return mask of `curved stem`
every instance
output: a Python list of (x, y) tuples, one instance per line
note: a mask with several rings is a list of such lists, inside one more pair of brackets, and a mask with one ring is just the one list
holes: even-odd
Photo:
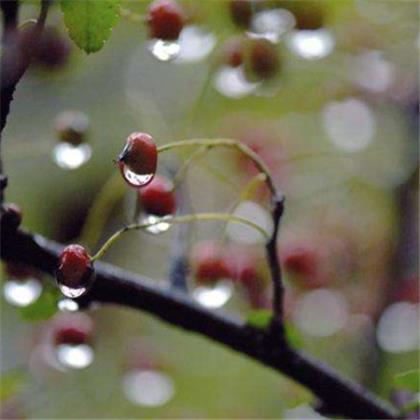
[[(199, 213), (173, 217), (166, 221), (171, 224), (189, 223), (195, 221), (223, 221), (227, 220), (232, 222), (241, 223), (253, 228), (262, 234), (267, 240), (269, 237), (268, 233), (258, 225), (248, 219), (238, 216), (220, 213)], [(91, 259), (93, 261), (100, 259), (115, 242), (126, 232), (132, 230), (139, 230), (162, 223), (162, 219), (160, 219), (155, 221), (128, 225), (114, 233)]]
[(208, 148), (221, 147), (231, 147), (236, 149), (251, 159), (254, 163), (258, 170), (266, 175), (266, 183), (273, 197), (276, 193), (276, 188), (269, 169), (265, 163), (260, 157), (259, 155), (246, 145), (236, 140), (223, 138), (219, 139), (201, 139), (187, 140), (168, 143), (157, 148), (159, 153), (160, 153), (177, 148), (185, 147), (204, 146)]

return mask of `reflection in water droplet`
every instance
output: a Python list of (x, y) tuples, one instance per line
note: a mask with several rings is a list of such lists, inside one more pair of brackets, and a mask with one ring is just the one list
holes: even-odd
[(78, 311), (79, 307), (78, 303), (71, 299), (61, 299), (58, 303), (57, 305), (59, 310), (65, 312), (73, 312)]
[(58, 284), (58, 286), (60, 290), (66, 297), (71, 298), (75, 298), (79, 297), (84, 294), (87, 290), (87, 288), (85, 287), (75, 288), (71, 288), (61, 284)]
[(153, 234), (158, 234), (166, 232), (171, 226), (170, 220), (173, 216), (166, 216), (162, 217), (154, 215), (145, 215), (142, 219), (141, 217), (140, 223), (152, 223), (160, 221), (162, 222), (150, 226), (144, 229), (144, 231)]
[(308, 335), (319, 337), (326, 337), (335, 334), (344, 327), (348, 318), (348, 308), (347, 301), (341, 293), (327, 289), (320, 289), (304, 294), (298, 301), (293, 312), (293, 319), (296, 324), (302, 331)]
[[(272, 229), (272, 221), (268, 212), (260, 205), (252, 201), (243, 201), (238, 205), (233, 214), (247, 219), (258, 225), (263, 229), (270, 233)], [(265, 239), (262, 234), (253, 228), (240, 223), (232, 222), (228, 222), (226, 231), (230, 239), (238, 242), (242, 242), (251, 244), (264, 242)]]
[(260, 85), (260, 81), (254, 83), (247, 80), (244, 73), (243, 67), (241, 66), (234, 68), (229, 66), (225, 66), (220, 68), (215, 75), (213, 83), (216, 90), (223, 95), (231, 98), (238, 99), (254, 93)]
[(374, 116), (367, 104), (355, 98), (350, 98), (340, 102), (334, 101), (327, 104), (322, 111), (323, 122), (324, 128), (332, 142), (336, 147), (346, 152), (357, 152), (367, 147), (371, 143), (376, 130), (376, 124)]
[(377, 339), (380, 347), (387, 352), (397, 353), (411, 351), (420, 348), (420, 305), (404, 302), (398, 302), (388, 307), (383, 313), (379, 321), (377, 328)]
[(6, 301), (10, 304), (14, 306), (23, 307), (27, 306), (33, 303), (38, 299), (41, 294), (42, 290), (42, 285), (38, 280), (34, 279), (27, 279), (25, 280), (10, 280), (5, 282), (3, 286), (3, 294)]
[(198, 285), (193, 289), (192, 294), (193, 298), (199, 303), (203, 306), (209, 308), (219, 308), (226, 304), (232, 296), (233, 292), (233, 285), (231, 281), (227, 280), (220, 280), (215, 283), (211, 285)]
[(283, 35), (294, 27), (295, 23), (295, 19), (292, 13), (284, 9), (272, 9), (270, 10), (264, 10), (254, 15), (251, 25), (252, 32), (248, 34), (252, 37), (256, 36), (265, 38), (274, 43), (277, 43)]
[(208, 32), (197, 26), (192, 25), (184, 28), (180, 35), (178, 42), (180, 47), (179, 53), (176, 59), (176, 63), (188, 63), (201, 61), (208, 56), (213, 49), (216, 43), (216, 38), (213, 33)]
[(292, 32), (287, 39), (287, 45), (291, 51), (302, 58), (310, 60), (315, 60), (323, 58), (329, 55), (333, 51), (335, 44), (335, 40), (331, 32), (325, 29), (319, 29), (315, 30), (300, 30)]
[(94, 358), (94, 351), (89, 345), (85, 344), (79, 344), (75, 345), (71, 344), (61, 344), (56, 346), (55, 351), (56, 356), (58, 361), (65, 367), (77, 369), (82, 369), (87, 367), (93, 362)]
[(132, 171), (125, 165), (123, 167), (123, 175), (126, 180), (132, 185), (137, 187), (142, 186), (148, 183), (153, 178), (154, 174), (138, 174)]
[(126, 398), (134, 404), (149, 407), (156, 407), (164, 405), (173, 398), (175, 391), (174, 384), (171, 378), (165, 374), (157, 371), (147, 370), (135, 370), (125, 374), (122, 382), (124, 394), (125, 394)]
[(61, 168), (67, 170), (71, 170), (76, 169), (86, 163), (90, 158), (92, 154), (92, 150), (89, 144), (81, 144), (77, 146), (74, 146), (68, 143), (58, 143), (53, 150), (53, 158), (56, 164)]
[(167, 41), (159, 39), (154, 39), (149, 42), (147, 47), (151, 54), (160, 61), (166, 62), (173, 60), (177, 57), (180, 51), (180, 44), (176, 41)]

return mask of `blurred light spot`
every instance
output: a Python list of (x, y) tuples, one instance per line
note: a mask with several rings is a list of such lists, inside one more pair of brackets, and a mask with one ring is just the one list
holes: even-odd
[(180, 44), (176, 41), (166, 41), (159, 39), (153, 39), (147, 43), (147, 48), (154, 57), (160, 61), (167, 62), (175, 59), (178, 55), (180, 51)]
[(322, 115), (324, 128), (333, 144), (338, 148), (346, 152), (356, 152), (361, 150), (368, 146), (376, 132), (376, 123), (373, 112), (366, 104), (359, 100), (354, 98), (350, 98), (341, 102), (335, 101), (329, 103), (323, 108)]
[[(166, 232), (171, 226), (170, 220), (173, 216), (167, 216), (161, 217), (154, 215), (145, 215), (144, 217), (140, 219), (139, 223), (156, 223), (144, 229), (144, 231), (155, 235)], [(155, 222), (160, 222), (161, 223), (157, 223)]]
[(219, 69), (215, 75), (214, 80), (214, 87), (221, 94), (230, 98), (237, 99), (242, 98), (251, 94), (260, 86), (260, 82), (253, 83), (248, 81), (245, 76), (244, 71), (242, 66), (234, 68), (229, 66), (224, 66)]
[(73, 312), (78, 311), (79, 307), (78, 303), (75, 301), (71, 299), (60, 299), (57, 305), (59, 310), (65, 312)]
[(233, 285), (231, 281), (227, 280), (221, 280), (212, 285), (199, 285), (193, 289), (192, 294), (193, 298), (200, 304), (205, 307), (214, 309), (219, 308), (226, 304), (232, 296), (233, 292)]
[(216, 44), (216, 39), (215, 35), (202, 29), (200, 27), (191, 25), (183, 29), (178, 40), (180, 48), (179, 53), (175, 61), (177, 63), (185, 63), (198, 62), (206, 58), (211, 52)]
[(38, 299), (42, 292), (42, 285), (38, 280), (34, 279), (28, 279), (24, 280), (10, 280), (5, 282), (3, 286), (3, 294), (6, 301), (10, 304), (14, 306), (23, 307), (27, 306), (33, 303)]
[(294, 27), (295, 23), (295, 19), (292, 13), (284, 9), (273, 9), (269, 10), (265, 10), (255, 14), (251, 23), (251, 28), (252, 32), (248, 34), (252, 37), (254, 35), (268, 39), (272, 42), (277, 43), (283, 35)]
[(93, 362), (94, 358), (94, 351), (89, 345), (85, 344), (69, 345), (71, 344), (61, 344), (56, 346), (55, 351), (57, 359), (60, 363), (62, 365), (65, 367), (77, 369), (82, 369), (87, 367)]
[(310, 405), (306, 404), (302, 404), (292, 409), (285, 410), (282, 417), (285, 419), (322, 419), (327, 418), (322, 416), (313, 409)]
[(327, 289), (319, 289), (307, 293), (299, 299), (293, 313), (293, 318), (298, 327), (305, 333), (312, 336), (321, 337), (326, 337), (335, 334), (344, 327), (348, 318), (348, 306), (344, 297), (341, 293)]
[(400, 302), (391, 305), (384, 311), (379, 321), (377, 328), (377, 339), (381, 348), (386, 351), (396, 353), (416, 350), (419, 346), (420, 335), (419, 332), (419, 316), (420, 314), (419, 305), (413, 304), (406, 302)]
[(394, 66), (383, 58), (380, 51), (371, 51), (358, 55), (360, 56), (355, 57), (353, 65), (351, 66), (350, 73), (352, 80), (359, 86), (369, 91), (376, 92), (376, 93), (384, 91), (389, 87), (394, 78), (395, 72)]
[[(268, 212), (260, 205), (252, 201), (243, 201), (238, 205), (233, 214), (249, 220), (253, 222), (269, 233), (272, 231), (272, 221)], [(238, 242), (243, 242), (251, 244), (262, 242), (265, 240), (261, 233), (255, 229), (242, 223), (228, 222), (226, 230), (229, 238)]]
[(173, 398), (175, 391), (174, 384), (170, 377), (160, 372), (149, 370), (135, 370), (125, 374), (123, 378), (123, 390), (125, 395), (128, 400), (137, 405), (152, 407), (156, 407), (164, 405)]
[(311, 60), (315, 60), (323, 58), (329, 55), (333, 51), (335, 44), (335, 40), (331, 32), (325, 29), (318, 29), (316, 30), (303, 30), (293, 31), (287, 39), (287, 45), (289, 49), (297, 55), (305, 59)]
[(58, 143), (53, 150), (53, 158), (56, 164), (61, 168), (67, 170), (77, 169), (89, 160), (91, 156), (92, 152), (90, 145), (84, 144), (74, 146), (68, 143)]

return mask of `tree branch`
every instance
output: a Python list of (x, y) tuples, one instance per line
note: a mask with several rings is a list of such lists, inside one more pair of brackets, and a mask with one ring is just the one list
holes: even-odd
[[(308, 388), (332, 411), (351, 418), (394, 418), (396, 414), (393, 409), (360, 386), (343, 378), (339, 374), (323, 364), (302, 353), (290, 348), (288, 344), (267, 331), (249, 326), (242, 320), (210, 311), (194, 303), (185, 295), (170, 289), (159, 287), (147, 278), (127, 272), (106, 263), (96, 262), (95, 267), (97, 278), (87, 295), (80, 300), (81, 303), (97, 302), (118, 304), (148, 312), (171, 324), (207, 337), (249, 357), (287, 376)], [(37, 235), (33, 236), (22, 231), (12, 232), (3, 229), (1, 241), (1, 257), (7, 260), (19, 261), (30, 265), (54, 275), (59, 254), (63, 246)]]

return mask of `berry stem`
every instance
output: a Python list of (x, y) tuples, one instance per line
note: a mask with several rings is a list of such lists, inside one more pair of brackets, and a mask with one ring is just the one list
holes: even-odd
[(231, 147), (236, 149), (251, 159), (254, 163), (258, 170), (266, 175), (266, 183), (273, 197), (276, 195), (276, 188), (269, 169), (263, 160), (254, 151), (244, 144), (234, 139), (226, 139), (223, 138), (219, 139), (202, 139), (186, 140), (168, 143), (157, 148), (159, 153), (160, 153), (177, 148), (184, 147), (205, 146), (209, 149), (216, 147)]
[[(198, 214), (193, 214), (178, 216), (168, 219), (168, 223), (175, 224), (187, 223), (199, 221), (228, 221), (245, 224), (253, 228), (262, 234), (265, 239), (269, 240), (269, 234), (261, 227), (248, 219), (238, 216), (221, 213), (200, 213)], [(131, 224), (117, 231), (111, 236), (91, 259), (92, 262), (101, 258), (116, 241), (126, 232), (133, 230), (140, 230), (161, 223), (162, 219), (157, 221), (135, 224)]]

